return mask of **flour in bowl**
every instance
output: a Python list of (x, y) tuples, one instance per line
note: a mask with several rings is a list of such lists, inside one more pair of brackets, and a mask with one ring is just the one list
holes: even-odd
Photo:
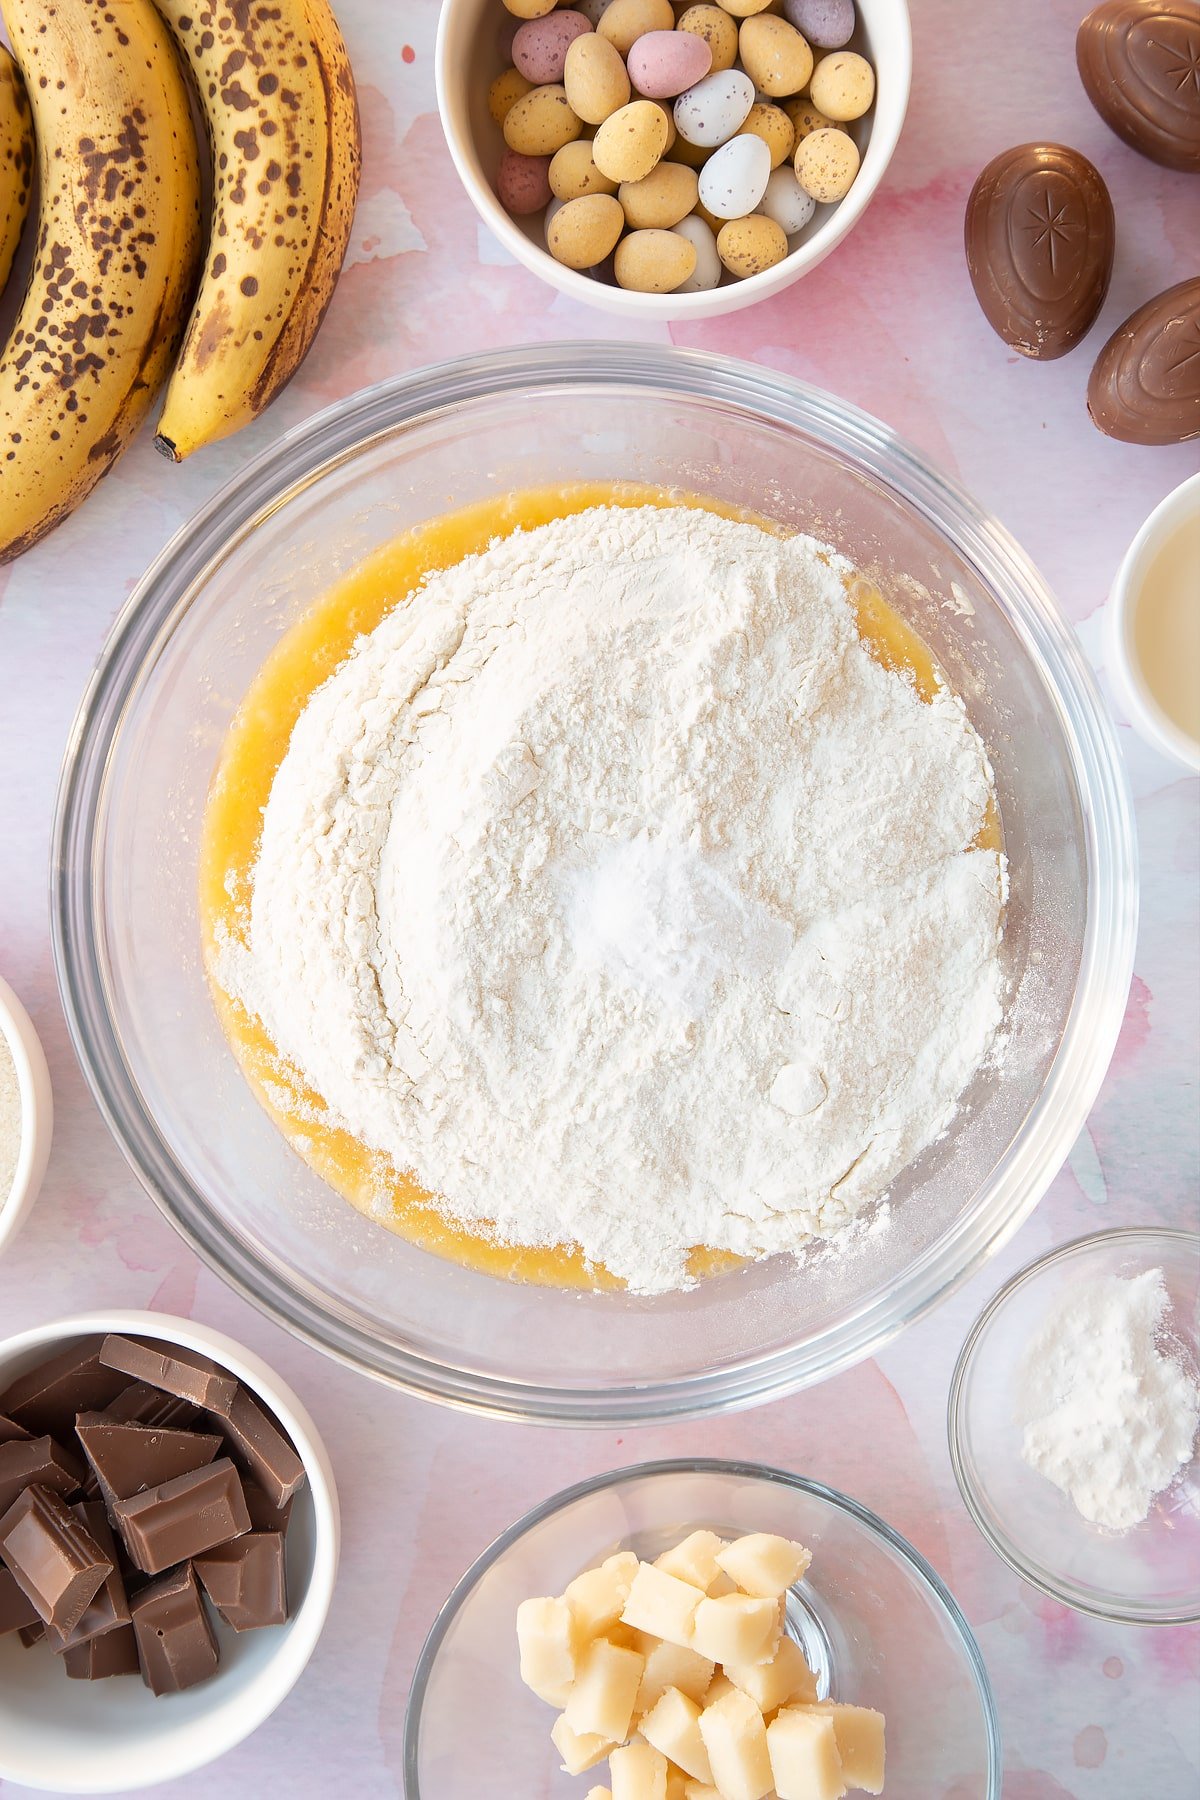
[(927, 704), (907, 677), (884, 668), (859, 637), (845, 562), (823, 546), (695, 509), (597, 507), (506, 538), (428, 579), (411, 601), (397, 606), (307, 703), (273, 782), (243, 931), (220, 943), (216, 972), (350, 1134), (422, 1183), (450, 1219), (520, 1246), (574, 1245), (641, 1294), (685, 1286), (694, 1245), (758, 1258), (836, 1233), (945, 1127), (991, 1046), (1001, 1017), (999, 945), (1005, 876), (1002, 855), (976, 845), (993, 797), (988, 758), (958, 699), (943, 688)]

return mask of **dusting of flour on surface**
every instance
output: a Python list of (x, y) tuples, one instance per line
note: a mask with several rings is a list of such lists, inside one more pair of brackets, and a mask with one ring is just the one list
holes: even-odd
[(807, 537), (782, 538), (701, 510), (597, 507), (512, 536), (434, 576), (365, 638), (302, 712), (270, 792), (244, 936), (222, 941), (216, 972), (353, 1136), (415, 1176), (453, 1220), (523, 1246), (574, 1245), (642, 1294), (684, 1286), (693, 1245), (755, 1258), (836, 1234), (946, 1127), (999, 1026), (1003, 857), (973, 846), (992, 795), (988, 759), (956, 696), (942, 689), (929, 704), (863, 647), (845, 588), (849, 565)]

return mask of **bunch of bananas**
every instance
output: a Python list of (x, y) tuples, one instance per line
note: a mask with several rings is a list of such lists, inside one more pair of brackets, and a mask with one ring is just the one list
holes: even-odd
[[(28, 288), (0, 360), (0, 563), (21, 554), (75, 508), (121, 453), (167, 382), (156, 442), (176, 462), (257, 416), (292, 377), (311, 345), (336, 284), (351, 228), (361, 165), (361, 138), (355, 88), (346, 48), (326, 0), (0, 0), (12, 56), (0, 45), (0, 289), (11, 269), (38, 170), (40, 216)], [(189, 71), (207, 128), (212, 169), (211, 211), (205, 248), (200, 160), (185, 70)]]

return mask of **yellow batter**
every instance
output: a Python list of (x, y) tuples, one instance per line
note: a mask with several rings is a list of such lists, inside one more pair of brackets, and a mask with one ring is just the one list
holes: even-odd
[[(257, 1020), (222, 990), (216, 978), (216, 945), (223, 936), (244, 939), (264, 809), (297, 720), (314, 692), (341, 665), (359, 636), (370, 631), (429, 574), (484, 550), (493, 539), (600, 505), (698, 507), (777, 531), (769, 522), (713, 501), (629, 484), (593, 484), (530, 491), (482, 502), (426, 523), (382, 548), (332, 589), (282, 638), (257, 675), (230, 725), (210, 793), (200, 848), (200, 910), (205, 958), (219, 1019), (251, 1086), (292, 1146), (329, 1186), (375, 1220), (427, 1250), (496, 1276), (548, 1285), (589, 1288), (619, 1285), (568, 1249), (536, 1250), (499, 1244), (447, 1222), (415, 1181), (344, 1131), (320, 1122), (325, 1103), (281, 1056)], [(857, 579), (851, 590), (862, 638), (883, 666), (908, 672), (922, 697), (929, 699), (941, 682), (927, 646), (867, 582)], [(733, 1258), (697, 1249), (691, 1261), (694, 1274), (729, 1266)], [(999, 817), (993, 811), (977, 841), (980, 848), (1001, 849)]]

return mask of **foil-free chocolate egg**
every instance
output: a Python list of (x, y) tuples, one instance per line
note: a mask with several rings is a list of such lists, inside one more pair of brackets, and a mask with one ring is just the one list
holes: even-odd
[(1169, 168), (1200, 173), (1200, 7), (1195, 0), (1105, 0), (1082, 21), (1076, 39), (1077, 65), (1087, 95), (1108, 126), (1136, 151)]
[(1115, 332), (1102, 349), (1091, 373), (1088, 390), (1088, 409), (1095, 424), (1109, 436), (1145, 446), (1173, 444), (1200, 436), (1200, 277), (1194, 277), (1173, 286), (1136, 310)]
[(968, 200), (965, 222), (965, 249), (971, 281), (984, 314), (998, 335), (1021, 354), (1040, 360), (1058, 358), (1074, 347), (1092, 326), (1107, 292), (1113, 263), (1115, 232), (1113, 209), (1106, 186), (1094, 166), (1079, 153), (1063, 145), (1035, 143), (1016, 146), (995, 157), (980, 174)]

